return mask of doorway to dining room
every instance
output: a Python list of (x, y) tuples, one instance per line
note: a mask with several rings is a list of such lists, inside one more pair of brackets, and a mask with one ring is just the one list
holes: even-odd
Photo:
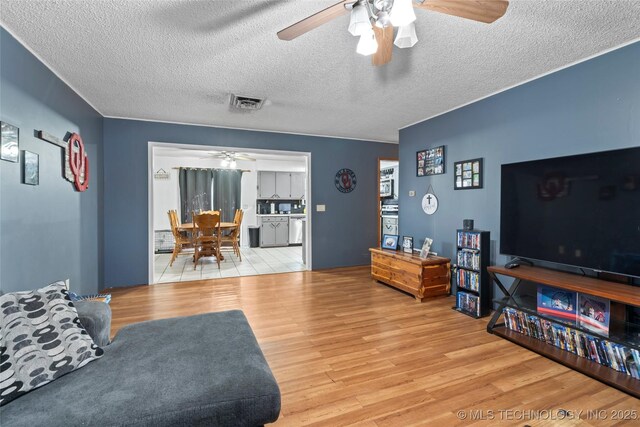
[[(166, 283), (311, 270), (311, 210), (306, 208), (310, 205), (310, 153), (149, 142), (149, 283)], [(214, 211), (219, 214), (222, 228), (222, 245), (220, 267), (215, 256), (201, 258), (194, 264), (194, 248), (198, 234), (193, 215)], [(174, 212), (175, 221), (171, 220), (170, 211)], [(237, 214), (240, 210), (242, 214), (238, 222)]]

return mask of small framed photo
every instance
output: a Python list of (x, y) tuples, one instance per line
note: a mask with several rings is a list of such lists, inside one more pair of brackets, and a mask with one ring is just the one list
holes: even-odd
[(454, 190), (469, 189), (479, 189), (483, 188), (483, 158), (474, 159), (457, 162), (454, 163)]
[(425, 258), (427, 258), (433, 241), (431, 238), (425, 238), (425, 239), (420, 252), (420, 257)]
[(402, 245), (403, 252), (411, 254), (413, 253), (413, 237), (407, 236), (403, 236), (403, 240)]
[(30, 185), (39, 185), (39, 155), (35, 153), (24, 150), (23, 153), (23, 183)]
[(384, 234), (386, 235), (383, 235), (382, 243), (382, 247), (383, 249), (387, 249), (396, 250), (397, 248), (398, 239), (399, 235), (390, 235)]
[(2, 121), (0, 124), (1, 131), (0, 144), (0, 159), (16, 163), (19, 161), (19, 128), (10, 124)]

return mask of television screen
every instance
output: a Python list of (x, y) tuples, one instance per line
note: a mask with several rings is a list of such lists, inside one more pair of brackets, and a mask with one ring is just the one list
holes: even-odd
[(502, 254), (557, 263), (632, 276), (640, 277), (640, 148), (634, 148), (502, 165), (501, 178), (501, 209), (500, 250)]

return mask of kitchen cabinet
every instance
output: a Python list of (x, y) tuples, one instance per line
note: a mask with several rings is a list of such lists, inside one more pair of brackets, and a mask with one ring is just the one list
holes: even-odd
[(288, 246), (289, 242), (289, 218), (286, 216), (272, 216), (264, 217), (261, 217), (261, 226), (260, 237), (261, 241), (260, 246), (263, 247)]
[(304, 198), (305, 194), (305, 173), (274, 172), (266, 171), (262, 171), (258, 173), (258, 199), (289, 199), (298, 200)]
[(279, 198), (287, 199), (291, 198), (291, 180), (290, 173), (280, 172), (276, 172), (275, 175), (276, 185), (276, 189), (275, 193), (278, 199)]
[(306, 190), (305, 181), (305, 173), (291, 173), (290, 182), (291, 189), (290, 192), (292, 199), (301, 199), (305, 198), (305, 188)]
[(269, 199), (273, 198), (276, 194), (276, 172), (259, 172), (258, 181), (258, 198), (263, 199)]

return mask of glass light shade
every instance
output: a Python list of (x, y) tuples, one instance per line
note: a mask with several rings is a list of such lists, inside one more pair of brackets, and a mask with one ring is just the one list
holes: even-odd
[(352, 35), (356, 36), (360, 36), (366, 32), (368, 28), (371, 28), (371, 24), (366, 6), (362, 4), (358, 3), (352, 8), (348, 30)]
[(223, 167), (225, 167), (229, 164), (229, 160), (225, 158), (226, 159), (223, 159), (221, 163)]
[(378, 46), (373, 29), (370, 26), (369, 31), (361, 35), (357, 47), (356, 52), (362, 55), (367, 56), (371, 55), (377, 52)]
[(408, 48), (412, 47), (416, 44), (418, 40), (415, 29), (415, 24), (412, 22), (407, 25), (399, 27), (397, 33), (394, 43), (398, 48)]
[(237, 163), (236, 162), (235, 160), (231, 160), (230, 164), (229, 162), (229, 167), (232, 168), (236, 168)]
[(400, 27), (408, 25), (416, 20), (416, 16), (413, 9), (412, 0), (395, 0), (390, 14), (391, 24), (396, 27)]

